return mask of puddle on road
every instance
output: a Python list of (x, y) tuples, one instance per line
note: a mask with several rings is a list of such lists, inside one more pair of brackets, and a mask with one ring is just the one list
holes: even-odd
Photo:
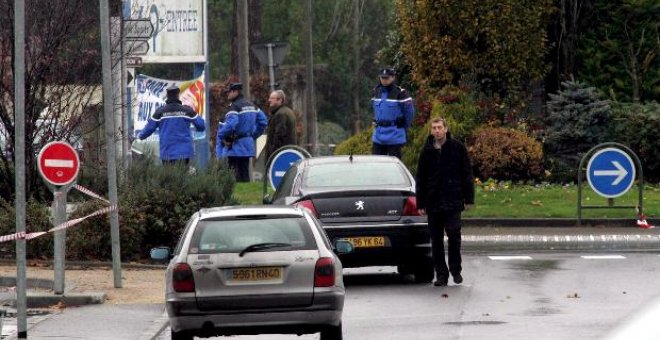
[(520, 262), (512, 264), (514, 269), (524, 270), (529, 271), (535, 271), (533, 272), (539, 271), (558, 270), (561, 268), (557, 265), (559, 264), (559, 260), (535, 260), (533, 261), (528, 261)]
[(498, 321), (456, 321), (454, 322), (445, 322), (442, 324), (453, 325), (495, 325), (504, 324), (508, 322)]

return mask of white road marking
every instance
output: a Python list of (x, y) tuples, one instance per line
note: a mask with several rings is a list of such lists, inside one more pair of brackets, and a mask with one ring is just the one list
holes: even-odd
[(487, 256), (492, 260), (532, 260), (532, 257), (530, 256)]
[(48, 167), (56, 167), (73, 168), (74, 166), (74, 162), (73, 160), (55, 159), (45, 159), (45, 166)]
[(584, 259), (626, 259), (626, 257), (622, 255), (590, 255), (586, 256), (580, 256)]

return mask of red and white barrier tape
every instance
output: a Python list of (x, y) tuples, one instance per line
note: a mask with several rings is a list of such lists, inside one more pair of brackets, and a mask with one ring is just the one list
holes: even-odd
[(74, 187), (74, 188), (83, 193), (93, 198), (95, 198), (104, 202), (108, 204), (110, 204), (112, 203), (108, 200), (95, 193), (88, 189), (83, 187), (83, 186), (76, 184)]
[(117, 209), (117, 205), (111, 205), (113, 206), (106, 207), (98, 210), (83, 217), (71, 220), (57, 226), (48, 230), (48, 232), (52, 232), (65, 229), (77, 224), (88, 218), (104, 214), (113, 211)]
[(646, 218), (644, 213), (640, 213), (642, 214), (639, 214), (639, 219), (637, 220), (637, 224), (640, 228), (647, 229), (651, 229), (656, 227), (647, 222)]
[[(48, 233), (65, 229), (77, 224), (88, 218), (111, 212), (117, 210), (117, 205), (112, 205), (93, 212), (83, 217), (71, 220), (56, 226), (44, 232), (33, 232), (31, 233), (21, 232), (0, 236), (0, 243), (21, 239), (30, 240)], [(89, 196), (110, 204), (110, 201), (95, 193), (90, 190), (79, 185), (75, 185), (74, 188), (83, 193)], [(55, 195), (59, 195), (64, 194), (61, 192), (56, 192)]]

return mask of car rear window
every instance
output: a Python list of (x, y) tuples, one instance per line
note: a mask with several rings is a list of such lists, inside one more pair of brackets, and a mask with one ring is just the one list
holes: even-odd
[(336, 164), (322, 164), (309, 167), (305, 174), (304, 187), (310, 188), (327, 187), (360, 186), (407, 186), (411, 184), (407, 176), (398, 164), (394, 163), (338, 163)]
[(317, 249), (315, 241), (309, 225), (304, 217), (287, 217), (285, 218), (245, 219), (217, 220), (200, 220), (195, 231), (189, 252), (199, 254), (222, 253), (230, 253), (239, 252), (252, 244), (267, 243), (284, 243), (291, 244), (291, 247), (283, 248), (273, 248), (265, 251), (309, 250)]

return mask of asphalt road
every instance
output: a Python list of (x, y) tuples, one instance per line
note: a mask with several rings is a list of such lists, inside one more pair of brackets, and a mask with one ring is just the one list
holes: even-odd
[[(344, 339), (435, 339), (601, 339), (630, 315), (660, 296), (660, 257), (658, 252), (595, 252), (518, 252), (509, 254), (500, 252), (488, 252), (472, 253), (464, 256), (464, 283), (441, 288), (409, 282), (394, 273), (395, 268), (385, 267), (346, 270), (347, 297), (344, 312)], [(276, 339), (317, 339), (319, 335), (262, 335), (231, 337), (238, 340)], [(167, 328), (156, 339), (169, 339), (169, 329)]]

